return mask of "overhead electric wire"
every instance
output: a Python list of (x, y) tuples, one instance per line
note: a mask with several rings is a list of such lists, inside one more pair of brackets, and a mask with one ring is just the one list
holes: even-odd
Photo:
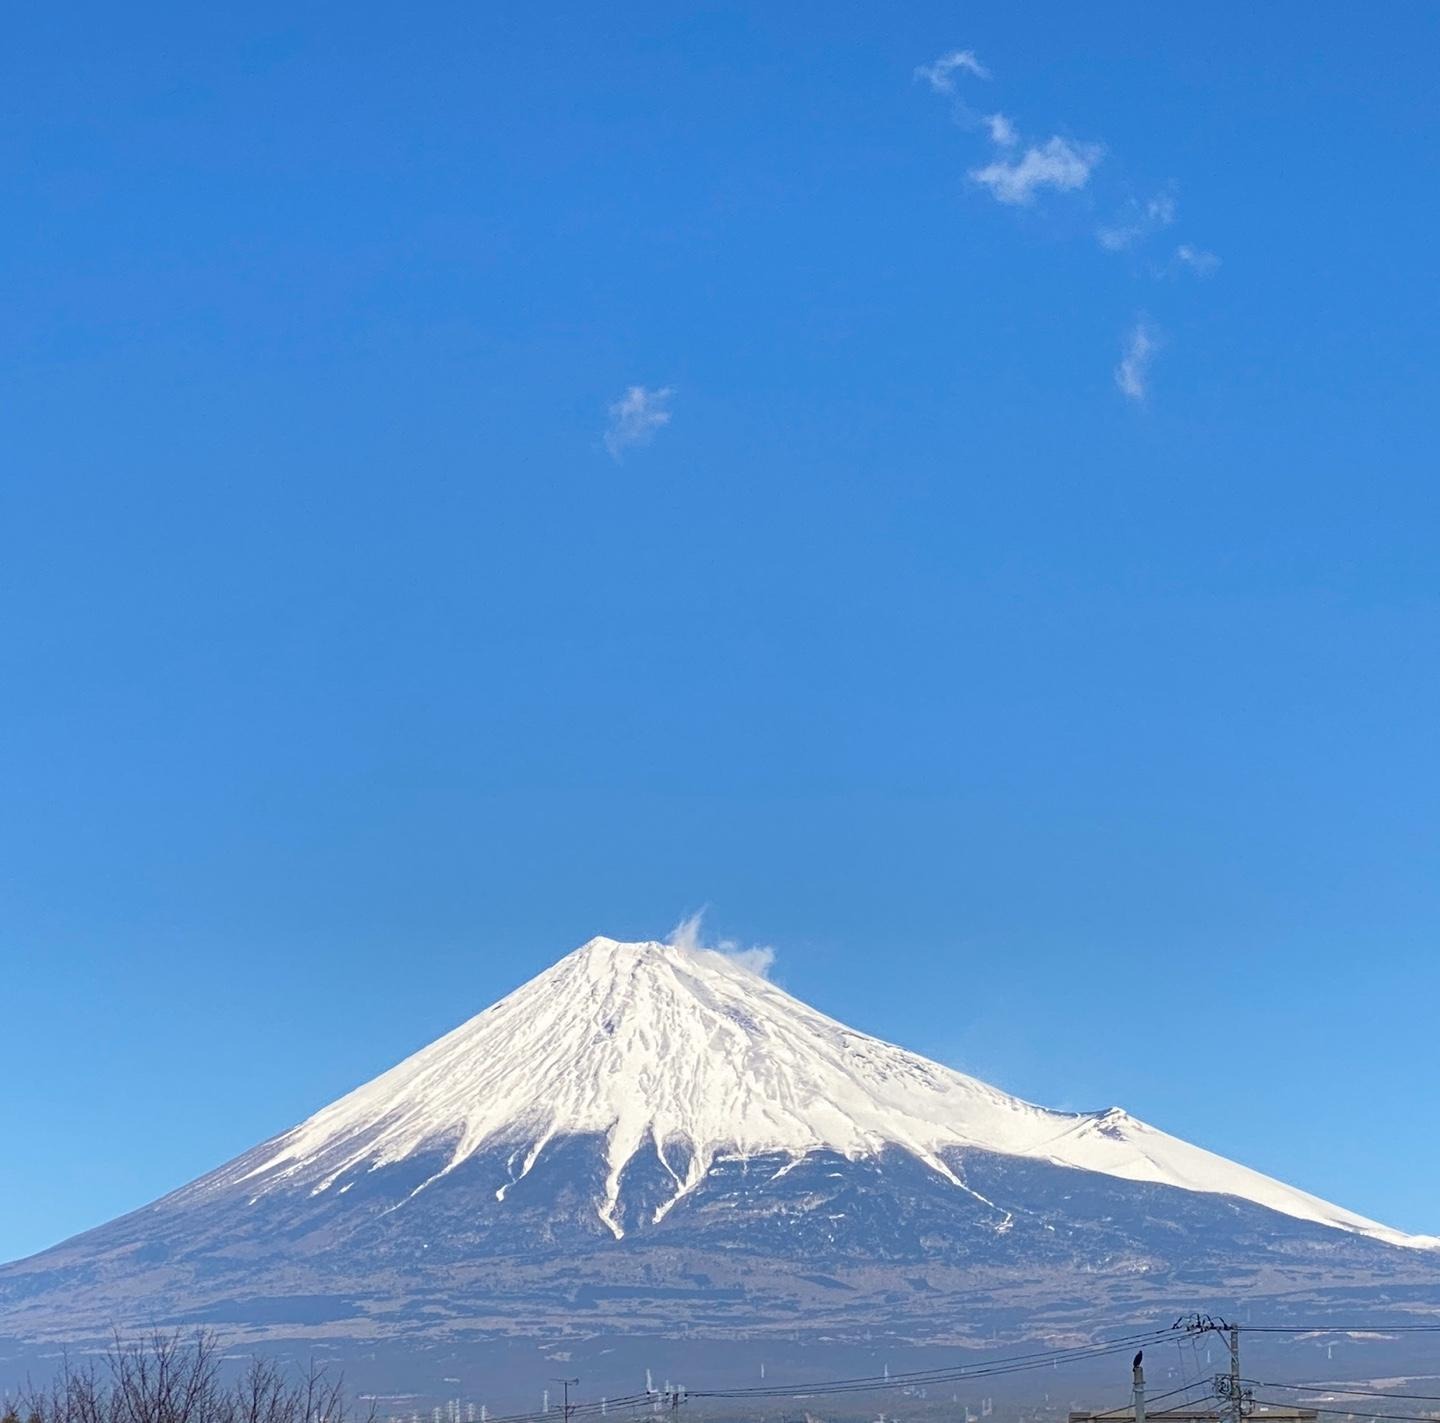
[[(657, 1395), (653, 1393), (639, 1392), (621, 1397), (582, 1403), (572, 1403), (569, 1407), (569, 1417), (597, 1414), (613, 1409), (622, 1410), (651, 1402)], [(536, 1423), (540, 1420), (552, 1417), (559, 1410), (553, 1409), (534, 1412), (505, 1415), (492, 1415), (487, 1417), (487, 1423)]]
[(1317, 1324), (1288, 1326), (1239, 1324), (1242, 1333), (1285, 1333), (1292, 1334), (1315, 1333), (1440, 1333), (1440, 1324), (1390, 1324), (1373, 1322), (1357, 1324)]
[(1035, 1370), (1060, 1364), (1104, 1357), (1128, 1350), (1141, 1340), (1132, 1338), (1106, 1347), (1056, 1353), (1023, 1361), (985, 1365), (967, 1365), (915, 1374), (891, 1374), (888, 1378), (876, 1376), (841, 1381), (742, 1389), (690, 1390), (687, 1396), (718, 1398), (807, 1397), (870, 1392), (877, 1390), (967, 1381)]
[[(1173, 1410), (1157, 1410), (1153, 1415), (1150, 1411), (1150, 1405), (1179, 1394), (1192, 1392), (1201, 1387), (1210, 1388), (1209, 1381), (1197, 1380), (1160, 1394), (1146, 1397), (1146, 1409), (1147, 1417), (1162, 1417)], [(1113, 1409), (1087, 1414), (1088, 1418), (1092, 1420), (1118, 1416), (1134, 1409), (1133, 1401)]]
[[(1196, 1381), (1206, 1381), (1205, 1371), (1199, 1357), (1199, 1336), (1195, 1334), (1189, 1334), (1188, 1339), (1190, 1347), (1191, 1359), (1194, 1366)], [(1182, 1367), (1182, 1377), (1186, 1376)]]
[(1289, 1383), (1279, 1381), (1246, 1379), (1242, 1381), (1258, 1388), (1274, 1388), (1310, 1392), (1317, 1392), (1360, 1397), (1388, 1398), (1419, 1401), (1440, 1402), (1440, 1395), (1429, 1395), (1349, 1388), (1332, 1385)]
[[(1372, 1419), (1393, 1420), (1397, 1423), (1435, 1423), (1433, 1415), (1380, 1413), (1365, 1409), (1344, 1409), (1315, 1406), (1309, 1411), (1335, 1416), (1352, 1416)], [(1291, 1408), (1293, 1405), (1273, 1400), (1254, 1398), (1253, 1402), (1262, 1406), (1282, 1409)]]
[[(984, 1378), (1054, 1366), (1062, 1363), (1103, 1357), (1169, 1336), (1169, 1329), (1154, 1329), (1108, 1340), (1056, 1350), (1034, 1351), (974, 1364), (964, 1364), (937, 1369), (817, 1381), (813, 1383), (777, 1387), (701, 1390), (650, 1391), (597, 1401), (571, 1403), (569, 1417), (588, 1416), (655, 1405), (670, 1397), (684, 1399), (762, 1397), (780, 1398), (882, 1390)], [(555, 1410), (491, 1416), (486, 1423), (541, 1423), (554, 1418)]]
[(1036, 1351), (973, 1364), (963, 1364), (937, 1369), (855, 1377), (778, 1386), (771, 1385), (727, 1389), (685, 1390), (688, 1398), (796, 1397), (871, 1390), (989, 1377), (1104, 1356), (1168, 1337), (1169, 1329), (1159, 1329), (1057, 1350)]

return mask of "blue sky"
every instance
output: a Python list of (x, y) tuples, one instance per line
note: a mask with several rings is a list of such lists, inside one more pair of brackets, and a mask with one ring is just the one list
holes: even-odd
[(1440, 957), (1435, 269), (1434, 9), (1282, 3), (1227, 12), (1153, 5), (623, 7), (437, 6), (399, 20), (390, 6), (37, 8), (12, 20), (3, 66), (0, 555), (0, 979), (8, 1063), (0, 1106), (0, 1258), (23, 1254), (144, 1202), (289, 1124), (469, 1015), (594, 933), (651, 938), (703, 903), (714, 933), (776, 947), (778, 980), (836, 1016), (1055, 1106), (1111, 1105), (1398, 1226), (1433, 1232)]

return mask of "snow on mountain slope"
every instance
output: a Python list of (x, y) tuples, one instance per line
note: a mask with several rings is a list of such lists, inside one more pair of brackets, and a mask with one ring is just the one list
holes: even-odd
[(585, 1133), (604, 1138), (607, 1173), (597, 1212), (618, 1239), (622, 1234), (618, 1206), (624, 1167), (651, 1140), (673, 1181), (673, 1194), (653, 1212), (657, 1221), (700, 1183), (718, 1157), (788, 1154), (793, 1163), (822, 1148), (859, 1159), (895, 1147), (908, 1151), (962, 1191), (969, 1191), (952, 1149), (970, 1147), (1200, 1192), (1237, 1196), (1294, 1217), (1404, 1246), (1437, 1247), (1440, 1239), (1405, 1235), (1158, 1131), (1115, 1108), (1092, 1115), (1055, 1112), (1027, 1103), (972, 1078), (844, 1026), (803, 1004), (735, 959), (707, 950), (596, 938), (470, 1021), (278, 1138), (264, 1155), (202, 1180), (180, 1194), (240, 1185), (254, 1197), (285, 1187), (324, 1193), (357, 1168), (385, 1166), (442, 1147), (444, 1164), (414, 1195), (484, 1149), (509, 1148), (511, 1179), (495, 1191), (501, 1201), (552, 1140)]

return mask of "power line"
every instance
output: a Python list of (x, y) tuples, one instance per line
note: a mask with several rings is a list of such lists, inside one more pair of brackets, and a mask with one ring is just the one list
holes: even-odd
[[(1177, 1395), (1190, 1393), (1202, 1387), (1210, 1389), (1209, 1381), (1197, 1380), (1160, 1394), (1148, 1396), (1145, 1401), (1147, 1417), (1162, 1417), (1171, 1410), (1159, 1410), (1152, 1415), (1149, 1410), (1149, 1405)], [(1133, 1408), (1133, 1403), (1127, 1403), (1116, 1408), (1100, 1412), (1091, 1413), (1086, 1416), (1090, 1420), (1108, 1418), (1123, 1414)]]
[(972, 1367), (918, 1377), (893, 1374), (890, 1379), (876, 1378), (850, 1382), (816, 1383), (761, 1389), (690, 1390), (690, 1397), (739, 1399), (744, 1398), (796, 1398), (835, 1395), (970, 1381), (1036, 1370), (1064, 1362), (1073, 1362), (1105, 1357), (1128, 1350), (1134, 1340), (1118, 1348), (996, 1368)]
[(1168, 1337), (1169, 1330), (1159, 1329), (1057, 1350), (1036, 1351), (976, 1364), (966, 1364), (931, 1370), (865, 1376), (790, 1385), (687, 1391), (690, 1397), (726, 1398), (807, 1396), (866, 1391), (931, 1383), (957, 1382), (966, 1379), (989, 1377), (1105, 1356)]
[[(825, 1380), (781, 1386), (702, 1390), (685, 1390), (687, 1398), (779, 1398), (866, 1392), (987, 1378), (1105, 1357), (1170, 1336), (1168, 1329), (1154, 1329), (1089, 1344), (1006, 1356), (981, 1363), (956, 1365), (946, 1368)], [(652, 1404), (666, 1396), (655, 1390), (596, 1402), (568, 1404), (570, 1418), (591, 1417), (610, 1409), (622, 1411)], [(544, 1411), (495, 1416), (488, 1423), (543, 1423), (548, 1415)]]
[(1286, 1326), (1241, 1324), (1242, 1330), (1249, 1333), (1286, 1333), (1291, 1334), (1314, 1333), (1361, 1333), (1382, 1334), (1405, 1333), (1440, 1333), (1440, 1324), (1390, 1324), (1373, 1322), (1361, 1324), (1319, 1324)]
[[(1311, 1411), (1322, 1414), (1345, 1417), (1361, 1417), (1373, 1419), (1396, 1420), (1400, 1423), (1434, 1423), (1433, 1417), (1428, 1415), (1379, 1413), (1364, 1409), (1349, 1409), (1327, 1408), (1316, 1406)], [(1256, 1398), (1254, 1402), (1265, 1406), (1284, 1409), (1292, 1406), (1278, 1401)]]
[(1277, 1381), (1245, 1380), (1254, 1386), (1260, 1388), (1279, 1388), (1298, 1391), (1328, 1393), (1360, 1397), (1389, 1398), (1419, 1401), (1440, 1402), (1440, 1395), (1427, 1395), (1352, 1388), (1330, 1385), (1289, 1383)]
[[(654, 1395), (644, 1392), (588, 1403), (570, 1404), (570, 1417), (599, 1413), (606, 1408), (623, 1409), (651, 1401)], [(537, 1423), (547, 1417), (546, 1411), (491, 1416), (487, 1423)]]

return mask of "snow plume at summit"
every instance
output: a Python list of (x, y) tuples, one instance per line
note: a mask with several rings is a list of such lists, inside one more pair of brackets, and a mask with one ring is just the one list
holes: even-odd
[[(775, 950), (770, 945), (757, 945), (745, 946), (735, 939), (722, 938), (709, 948), (761, 977), (768, 977), (776, 959)], [(690, 951), (703, 951), (707, 949), (700, 934), (705, 910), (701, 909), (681, 919), (667, 936), (666, 943), (671, 946)]]

